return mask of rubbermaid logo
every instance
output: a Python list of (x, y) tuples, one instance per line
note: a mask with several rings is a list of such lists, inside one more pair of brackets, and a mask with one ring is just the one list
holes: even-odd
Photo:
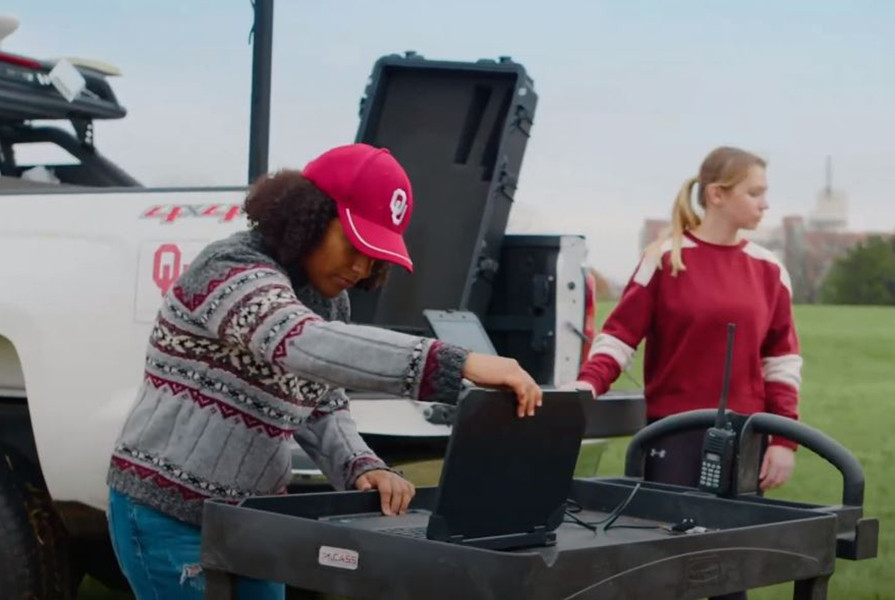
[(720, 560), (716, 555), (688, 561), (687, 570), (688, 583), (696, 585), (705, 585), (717, 581), (721, 576), (722, 571), (721, 567)]
[(321, 546), (319, 550), (318, 559), (319, 564), (330, 567), (351, 570), (357, 570), (359, 562), (359, 554), (351, 550), (325, 546)]

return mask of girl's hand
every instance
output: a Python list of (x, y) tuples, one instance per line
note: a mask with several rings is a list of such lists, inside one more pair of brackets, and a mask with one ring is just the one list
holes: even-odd
[(356, 489), (364, 491), (374, 489), (379, 490), (380, 496), (382, 513), (387, 516), (402, 515), (406, 513), (409, 504), (415, 494), (415, 487), (409, 482), (393, 472), (382, 470), (371, 470), (359, 476), (355, 483)]
[(462, 375), (477, 385), (491, 387), (508, 387), (516, 393), (518, 406), (517, 413), (519, 417), (535, 415), (535, 408), (542, 405), (542, 390), (528, 373), (521, 368), (516, 360), (507, 358), (475, 353), (470, 353), (464, 366)]
[(778, 445), (770, 445), (767, 450), (764, 457), (759, 476), (761, 489), (765, 490), (777, 488), (784, 484), (790, 477), (794, 469), (795, 459), (795, 452), (790, 448)]

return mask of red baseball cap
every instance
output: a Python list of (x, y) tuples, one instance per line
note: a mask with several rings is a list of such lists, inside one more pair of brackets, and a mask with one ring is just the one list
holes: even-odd
[(389, 151), (364, 144), (353, 144), (332, 149), (313, 160), (303, 169), (302, 174), (336, 202), (340, 220), (346, 235), (359, 251), (372, 258), (397, 264), (412, 272), (413, 266), (402, 235), (410, 221), (413, 205), (411, 185), (406, 173)]

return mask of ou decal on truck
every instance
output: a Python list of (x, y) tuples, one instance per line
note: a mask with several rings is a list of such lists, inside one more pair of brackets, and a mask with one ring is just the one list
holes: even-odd
[(153, 323), (164, 296), (176, 280), (188, 267), (191, 262), (208, 243), (207, 239), (201, 241), (147, 241), (142, 243), (140, 247), (137, 270), (137, 284), (135, 310), (135, 321), (143, 323)]

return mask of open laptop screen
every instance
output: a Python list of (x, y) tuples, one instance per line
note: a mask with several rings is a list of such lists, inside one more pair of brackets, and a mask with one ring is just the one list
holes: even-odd
[(528, 533), (538, 530), (552, 531), (561, 523), (566, 498), (571, 484), (585, 426), (580, 394), (568, 391), (545, 391), (542, 406), (533, 417), (518, 418), (516, 414), (516, 399), (514, 393), (471, 388), (460, 400), (453, 432), (447, 451), (434, 512), (430, 519), (428, 537), (447, 541), (458, 537), (465, 539)]

